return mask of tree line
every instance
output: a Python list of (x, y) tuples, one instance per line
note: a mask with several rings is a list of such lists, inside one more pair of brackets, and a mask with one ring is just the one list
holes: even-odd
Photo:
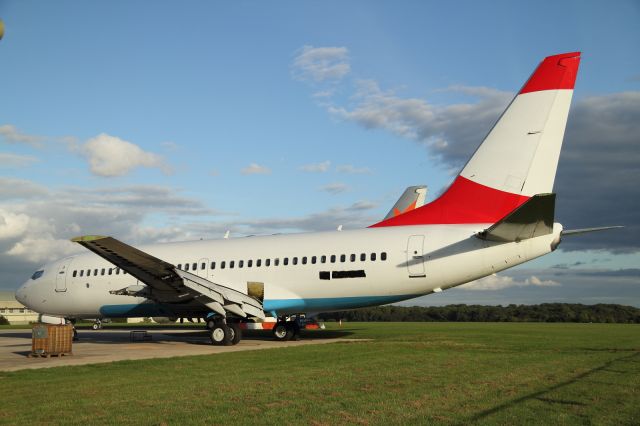
[(599, 304), (593, 305), (554, 303), (546, 303), (537, 305), (520, 305), (496, 306), (468, 305), (462, 304), (431, 307), (407, 307), (391, 305), (345, 311), (318, 314), (318, 318), (327, 321), (335, 321), (340, 320), (349, 321), (412, 322), (559, 322), (592, 323), (640, 323), (640, 309), (635, 307), (613, 304)]

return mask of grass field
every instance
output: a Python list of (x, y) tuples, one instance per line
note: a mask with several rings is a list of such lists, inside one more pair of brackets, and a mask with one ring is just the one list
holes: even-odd
[(327, 331), (315, 331), (313, 335), (341, 336), (373, 340), (205, 356), (187, 357), (0, 373), (0, 423), (131, 424), (430, 424), (640, 424), (640, 326), (613, 324), (461, 323), (349, 323), (340, 328), (332, 323)]

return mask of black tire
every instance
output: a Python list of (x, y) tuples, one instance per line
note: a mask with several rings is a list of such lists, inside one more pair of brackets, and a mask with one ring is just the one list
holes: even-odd
[(295, 329), (291, 326), (290, 322), (284, 322), (280, 321), (276, 323), (273, 329), (273, 334), (275, 339), (279, 341), (287, 341), (292, 339), (295, 335)]
[(239, 323), (232, 323), (228, 325), (228, 326), (232, 332), (233, 336), (231, 340), (231, 344), (234, 345), (238, 344), (241, 341), (242, 337), (242, 330)]
[(96, 323), (95, 323), (92, 325), (92, 329), (95, 330), (96, 330), (100, 329), (100, 325)]
[(207, 320), (206, 325), (206, 326), (209, 330), (213, 330), (213, 329), (215, 325), (215, 321), (211, 320)]
[(294, 321), (290, 321), (286, 323), (286, 324), (291, 333), (291, 336), (289, 340), (298, 340), (298, 339), (300, 332), (300, 328), (298, 322)]
[(221, 323), (217, 323), (211, 332), (210, 337), (211, 335), (211, 340), (214, 345), (227, 346), (231, 345), (232, 340), (234, 336), (233, 335), (233, 331), (225, 324)]

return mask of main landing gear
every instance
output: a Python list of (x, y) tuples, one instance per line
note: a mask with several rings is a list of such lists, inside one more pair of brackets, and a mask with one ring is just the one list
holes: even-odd
[[(241, 341), (242, 333), (239, 323), (235, 322), (231, 322), (227, 323), (224, 319), (216, 321), (212, 320), (207, 321), (207, 325), (210, 329), (210, 337), (213, 345), (228, 346), (235, 345)], [(209, 326), (210, 322), (212, 323), (210, 328)]]
[(279, 318), (275, 325), (273, 329), (273, 333), (274, 337), (277, 341), (282, 341), (297, 340), (299, 336), (300, 329), (299, 325), (297, 321), (287, 321), (286, 318)]

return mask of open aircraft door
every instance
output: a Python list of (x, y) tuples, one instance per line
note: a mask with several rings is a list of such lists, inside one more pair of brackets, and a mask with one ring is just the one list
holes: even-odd
[(73, 258), (69, 256), (69, 258), (63, 260), (58, 269), (56, 276), (56, 287), (55, 292), (66, 292), (67, 288), (66, 283), (69, 267), (70, 264)]
[(407, 264), (409, 277), (413, 278), (426, 277), (425, 272), (423, 250), (425, 237), (422, 235), (414, 235), (409, 237), (407, 245)]

